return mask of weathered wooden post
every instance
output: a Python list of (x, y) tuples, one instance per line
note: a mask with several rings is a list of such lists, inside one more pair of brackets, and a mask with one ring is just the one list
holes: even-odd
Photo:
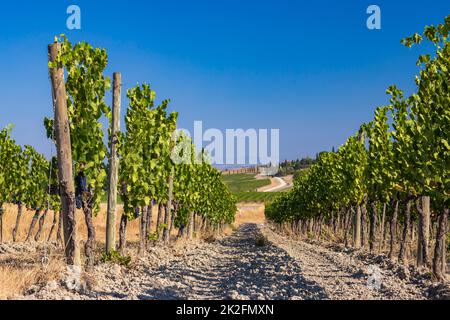
[(115, 250), (116, 236), (116, 216), (117, 194), (118, 174), (119, 162), (117, 146), (118, 142), (118, 136), (120, 129), (120, 116), (121, 94), (121, 73), (113, 73), (113, 96), (112, 119), (112, 126), (109, 139), (110, 149), (109, 163), (108, 180), (108, 200), (107, 209), (106, 232), (106, 252), (109, 253), (113, 250)]
[(145, 255), (146, 245), (147, 241), (146, 240), (147, 234), (146, 230), (147, 224), (147, 210), (148, 206), (142, 206), (141, 209), (140, 229), (139, 236), (140, 234), (140, 239), (138, 252), (141, 257)]
[[(362, 221), (361, 223), (362, 215), (362, 206), (365, 205), (361, 203), (356, 205), (356, 211), (354, 223), (354, 234), (353, 232), (354, 239), (353, 243), (355, 248), (360, 248), (365, 243), (362, 243)], [(365, 139), (365, 135), (363, 130), (360, 130), (358, 138), (360, 143), (364, 144)]]
[[(64, 245), (67, 264), (71, 265), (80, 266), (80, 253), (77, 238), (76, 230), (75, 207), (75, 195), (74, 182), (72, 170), (72, 158), (69, 120), (68, 116), (66, 92), (64, 81), (64, 71), (62, 65), (58, 65), (55, 67), (49, 68), (52, 87), (52, 93), (54, 109), (54, 131), (56, 143), (58, 166), (58, 175), (61, 199), (61, 213), (63, 218), (64, 238)], [(61, 49), (61, 44), (55, 43), (48, 46), (48, 58), (49, 62), (55, 62)]]
[(172, 213), (173, 214), (172, 210), (173, 190), (173, 185), (175, 170), (174, 166), (172, 164), (171, 172), (169, 177), (168, 186), (169, 184), (168, 193), (168, 199), (166, 208), (166, 212), (164, 217), (164, 221), (163, 242), (167, 245), (170, 241), (170, 232), (169, 225), (171, 217)]
[(194, 236), (195, 228), (195, 217), (194, 212), (191, 212), (190, 214), (190, 218), (188, 232), (188, 236), (189, 240), (192, 240)]
[(417, 210), (419, 214), (418, 239), (417, 256), (417, 266), (421, 266), (426, 265), (427, 267), (431, 266), (429, 243), (430, 217), (430, 196), (423, 196), (418, 199), (416, 204)]

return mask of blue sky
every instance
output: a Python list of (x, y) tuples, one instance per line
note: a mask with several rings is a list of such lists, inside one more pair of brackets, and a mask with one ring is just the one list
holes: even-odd
[[(107, 48), (109, 58), (108, 75), (120, 70), (126, 88), (142, 83), (150, 83), (160, 99), (171, 98), (173, 109), (180, 111), (179, 126), (190, 130), (195, 120), (202, 120), (205, 128), (280, 128), (280, 153), (282, 159), (306, 156), (341, 144), (365, 122), (371, 119), (374, 108), (389, 102), (384, 90), (391, 84), (396, 84), (407, 92), (414, 90), (415, 61), (423, 48), (407, 49), (400, 44), (400, 38), (422, 30), (425, 25), (440, 23), (450, 12), (450, 1), (367, 1), (363, 0), (273, 1), (194, 1), (60, 1), (41, 1), (1, 2), (0, 7), (0, 94), (0, 126), (14, 123), (14, 136), (19, 144), (30, 144), (48, 155), (51, 147), (45, 137), (42, 119), (52, 113), (47, 66), (46, 47), (56, 34), (65, 33), (72, 42), (84, 40), (96, 46)], [(81, 7), (82, 29), (70, 31), (66, 27), (66, 9), (71, 3)], [(382, 30), (366, 29), (366, 8), (373, 3), (381, 7)]]

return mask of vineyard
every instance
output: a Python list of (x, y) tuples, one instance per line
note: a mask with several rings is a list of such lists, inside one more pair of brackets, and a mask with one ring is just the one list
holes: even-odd
[(434, 52), (420, 56), (417, 63), (421, 70), (416, 79), (417, 91), (407, 98), (398, 87), (392, 86), (386, 91), (391, 96), (390, 105), (376, 108), (373, 121), (362, 125), (358, 133), (350, 138), (335, 152), (325, 152), (320, 155), (318, 161), (296, 179), (293, 190), (277, 198), (266, 209), (267, 218), (274, 222), (280, 230), (296, 236), (331, 240), (357, 249), (365, 248), (373, 252), (387, 252), (390, 259), (396, 259), (407, 267), (413, 258), (415, 265), (431, 270), (436, 279), (445, 280), (449, 242), (448, 226), (450, 198), (450, 107), (450, 44), (448, 40), (450, 15), (443, 24), (426, 27), (422, 35), (417, 33), (401, 41), (408, 48), (426, 41), (435, 48)]
[(442, 24), (425, 27), (424, 31), (400, 40), (406, 48), (418, 47), (430, 53), (418, 56), (414, 92), (408, 95), (394, 85), (388, 88), (389, 104), (375, 109), (372, 121), (365, 123), (335, 151), (317, 153), (315, 160), (308, 157), (282, 163), (276, 176), (266, 176), (259, 166), (219, 171), (213, 164), (213, 156), (184, 131), (170, 100), (157, 100), (156, 93), (148, 83), (129, 86), (119, 71), (107, 76), (108, 51), (85, 42), (71, 43), (65, 34), (56, 37), (48, 47), (48, 61), (42, 61), (42, 66), (48, 69), (52, 103), (39, 121), (45, 130), (45, 139), (51, 146), (51, 155), (40, 154), (38, 146), (22, 145), (13, 138), (16, 132), (12, 124), (0, 129), (0, 299), (59, 300), (63, 299), (202, 300), (252, 300), (403, 299), (407, 300), (450, 299), (449, 269), (450, 253), (449, 215), (450, 203), (450, 21), (449, 15)]
[[(113, 108), (109, 107), (105, 101), (105, 95), (111, 86), (111, 81), (104, 73), (108, 60), (106, 51), (83, 42), (72, 45), (63, 34), (49, 48), (49, 67), (53, 87), (54, 117), (44, 118), (47, 137), (55, 143), (57, 152), (50, 161), (30, 146), (18, 146), (11, 136), (12, 126), (5, 127), (0, 134), (0, 244), (6, 231), (3, 227), (4, 209), (7, 203), (17, 207), (15, 227), (12, 231), (12, 242), (20, 241), (17, 235), (24, 213), (35, 212), (29, 226), (25, 241), (55, 241), (64, 247), (67, 265), (92, 267), (96, 263), (95, 256), (97, 240), (93, 219), (99, 212), (102, 198), (108, 200), (105, 240), (104, 259), (118, 257), (126, 258), (127, 226), (130, 221), (139, 220), (139, 252), (141, 256), (152, 246), (169, 243), (173, 237), (191, 239), (201, 233), (220, 233), (226, 225), (233, 221), (236, 210), (236, 201), (222, 181), (220, 172), (213, 168), (205, 151), (197, 152), (190, 138), (176, 131), (178, 113), (167, 111), (169, 100), (165, 100), (159, 105), (155, 105), (155, 92), (146, 84), (127, 90), (128, 105), (125, 117), (125, 129), (122, 133), (118, 129), (120, 113), (121, 75), (115, 72), (113, 82)], [(83, 212), (87, 233), (82, 258), (77, 231), (76, 208)], [(116, 242), (116, 214), (117, 194), (124, 205), (118, 232), (119, 238)], [(104, 132), (101, 122), (102, 117), (109, 120), (109, 147), (104, 142)], [(44, 236), (43, 231), (49, 213), (53, 211), (53, 220), (50, 232)], [(152, 214), (157, 209), (156, 225), (152, 225)]]

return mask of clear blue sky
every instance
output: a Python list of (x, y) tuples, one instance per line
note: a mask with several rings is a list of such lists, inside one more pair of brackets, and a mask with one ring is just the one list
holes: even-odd
[[(374, 108), (387, 103), (386, 88), (393, 83), (409, 92), (414, 89), (415, 62), (420, 50), (404, 48), (399, 42), (402, 37), (423, 29), (424, 25), (441, 22), (450, 12), (450, 1), (368, 1), (364, 0), (272, 1), (213, 0), (201, 1), (58, 1), (3, 1), (0, 5), (0, 94), (0, 126), (15, 123), (14, 136), (18, 143), (32, 145), (49, 155), (50, 146), (45, 137), (42, 119), (52, 113), (47, 66), (46, 46), (57, 34), (66, 33), (72, 41), (86, 40), (94, 45), (107, 48), (110, 60), (107, 74), (121, 70), (126, 88), (145, 82), (151, 83), (159, 99), (170, 98), (174, 109), (180, 112), (179, 126), (190, 130), (195, 120), (203, 120), (205, 128), (280, 128), (281, 159), (305, 156), (342, 144), (362, 123), (371, 119)], [(82, 13), (82, 30), (66, 30), (66, 8), (71, 4), (80, 5)], [(371, 4), (380, 5), (382, 12), (382, 29), (371, 31), (366, 28), (366, 8)]]

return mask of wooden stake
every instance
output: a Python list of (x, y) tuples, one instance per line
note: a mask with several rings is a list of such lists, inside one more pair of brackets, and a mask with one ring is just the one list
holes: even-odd
[(120, 130), (120, 116), (121, 94), (121, 73), (113, 73), (113, 97), (112, 120), (112, 125), (110, 139), (110, 156), (109, 161), (108, 184), (108, 201), (107, 210), (106, 233), (106, 252), (109, 253), (115, 249), (116, 239), (116, 216), (117, 194), (118, 174), (119, 162), (117, 146), (118, 140), (118, 134)]
[(168, 184), (169, 185), (168, 192), (168, 199), (166, 209), (166, 213), (164, 217), (164, 225), (165, 223), (163, 234), (163, 240), (166, 245), (170, 242), (170, 232), (169, 225), (171, 217), (171, 214), (173, 214), (172, 210), (173, 190), (173, 185), (175, 170), (174, 171), (174, 166), (172, 166)]
[[(80, 266), (80, 253), (77, 238), (76, 230), (75, 207), (75, 192), (73, 175), (72, 170), (72, 158), (70, 134), (70, 127), (68, 115), (66, 91), (64, 81), (64, 71), (60, 64), (55, 68), (49, 68), (52, 87), (54, 109), (54, 129), (56, 144), (58, 164), (58, 173), (61, 201), (61, 211), (63, 219), (65, 251), (67, 264), (71, 265)], [(48, 46), (48, 58), (49, 62), (55, 62), (61, 49), (61, 44), (55, 43)]]

